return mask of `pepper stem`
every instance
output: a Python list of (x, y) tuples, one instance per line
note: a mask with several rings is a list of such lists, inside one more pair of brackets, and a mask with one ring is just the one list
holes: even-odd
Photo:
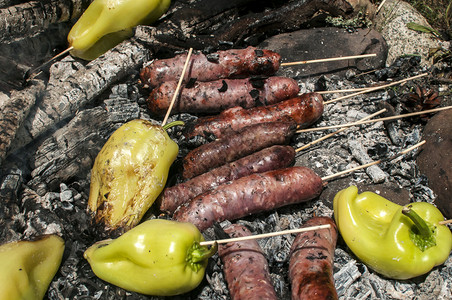
[(424, 251), (429, 248), (436, 245), (436, 240), (434, 234), (434, 230), (431, 229), (428, 223), (424, 220), (413, 210), (411, 205), (402, 208), (402, 213), (410, 219), (414, 223), (415, 231), (410, 231), (410, 237), (415, 245), (422, 251)]
[(206, 246), (202, 246), (197, 242), (195, 242), (192, 247), (191, 247), (187, 256), (186, 261), (189, 263), (193, 270), (198, 271), (201, 267), (203, 263), (217, 252), (218, 248), (218, 245), (215, 241), (215, 244), (210, 247), (210, 248)]
[(179, 120), (175, 121), (174, 121), (163, 126), (162, 127), (165, 131), (170, 128), (176, 126), (183, 126), (186, 124), (182, 121)]

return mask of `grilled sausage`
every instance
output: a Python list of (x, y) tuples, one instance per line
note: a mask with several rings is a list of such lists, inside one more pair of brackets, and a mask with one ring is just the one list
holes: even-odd
[(317, 93), (309, 93), (271, 105), (245, 109), (241, 107), (236, 107), (228, 109), (218, 115), (206, 117), (198, 118), (194, 123), (187, 125), (184, 134), (187, 139), (198, 135), (205, 136), (209, 134), (213, 134), (218, 138), (227, 133), (236, 131), (243, 127), (258, 123), (280, 121), (290, 121), (295, 122), (301, 127), (306, 127), (312, 124), (320, 118), (323, 112), (323, 99), (321, 95)]
[(182, 204), (189, 201), (199, 195), (215, 188), (224, 183), (255, 173), (259, 173), (291, 166), (295, 160), (295, 150), (290, 146), (283, 146), (275, 145), (252, 154), (230, 163), (224, 165), (202, 174), (184, 182), (171, 187), (165, 188), (158, 200), (160, 203), (160, 210), (164, 211), (171, 214)]
[[(252, 47), (244, 49), (236, 49), (221, 51), (209, 54), (197, 53), (192, 55), (186, 72), (184, 78), (184, 82), (188, 82), (190, 78), (196, 79), (198, 81), (210, 81), (227, 78), (243, 78), (252, 75), (262, 75), (271, 76), (279, 69), (281, 57), (278, 53), (268, 50), (263, 50)], [(178, 81), (180, 77), (187, 58), (187, 54), (180, 54), (173, 58), (167, 59), (155, 60), (143, 68), (140, 72), (141, 82), (149, 87), (154, 88), (167, 81)]]
[[(254, 299), (263, 300), (278, 299), (270, 277), (268, 263), (263, 251), (256, 240), (248, 240), (246, 241), (234, 242), (223, 245), (219, 245), (218, 252), (224, 266), (223, 270), (230, 294), (232, 300), (250, 300)], [(237, 237), (250, 236), (251, 232), (246, 227), (236, 224), (232, 224), (223, 230), (233, 238)]]
[[(225, 79), (206, 82), (197, 82), (192, 86), (182, 88), (172, 108), (171, 113), (179, 113), (183, 112), (195, 114), (200, 113), (207, 113), (211, 114), (218, 113), (228, 108), (239, 106), (245, 108), (273, 104), (297, 96), (299, 92), (299, 87), (296, 81), (290, 78), (284, 77), (270, 77), (265, 79), (250, 78), (242, 79)], [(162, 84), (151, 92), (147, 100), (148, 107), (153, 114), (158, 115), (163, 115), (167, 112), (177, 87), (177, 81), (169, 81)]]
[(195, 225), (198, 229), (202, 231), (210, 227), (215, 222), (220, 222), (226, 220), (233, 220), (253, 214), (272, 210), (287, 205), (308, 201), (317, 197), (322, 192), (322, 179), (309, 168), (296, 166), (267, 172), (249, 175), (219, 186), (215, 190), (209, 191), (196, 197), (192, 201), (181, 206), (177, 209), (173, 216), (174, 220), (189, 222)]
[(219, 139), (209, 143), (199, 146), (188, 153), (184, 158), (182, 163), (183, 167), (182, 176), (185, 180), (191, 178), (206, 172), (209, 170), (230, 162), (270, 146), (280, 144), (288, 144), (296, 129), (296, 124), (293, 122), (271, 122), (267, 123), (254, 124), (241, 129), (237, 132), (226, 135)]
[(314, 217), (306, 222), (303, 227), (323, 225), (330, 224), (330, 228), (299, 233), (292, 244), (289, 265), (289, 277), (291, 281), (292, 295), (292, 300), (301, 299), (312, 300), (339, 299), (334, 285), (333, 270), (333, 260), (337, 239), (337, 229), (333, 220), (328, 217)]

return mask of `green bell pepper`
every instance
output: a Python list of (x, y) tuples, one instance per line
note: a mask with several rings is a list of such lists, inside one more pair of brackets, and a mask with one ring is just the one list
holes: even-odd
[(132, 36), (133, 32), (132, 28), (138, 25), (148, 25), (156, 21), (168, 10), (171, 0), (94, 0), (72, 28), (68, 35), (69, 46), (73, 48), (70, 52), (72, 55), (86, 60), (91, 60), (96, 58), (125, 39)]
[(138, 119), (127, 122), (115, 131), (107, 141), (96, 158), (91, 173), (91, 180), (90, 193), (88, 201), (88, 208), (96, 222), (105, 225), (107, 230), (114, 230), (125, 231), (137, 225), (145, 213), (151, 206), (163, 189), (166, 183), (170, 167), (178, 155), (179, 146), (167, 135), (166, 129), (172, 126), (183, 124), (180, 120), (161, 127), (145, 120)]
[(94, 273), (100, 278), (126, 290), (154, 296), (169, 296), (182, 294), (192, 290), (198, 286), (204, 277), (205, 271), (209, 257), (216, 253), (217, 249), (216, 243), (210, 250), (207, 246), (200, 246), (199, 242), (204, 240), (203, 236), (195, 226), (189, 223), (183, 223), (175, 221), (159, 219), (153, 219), (142, 223), (116, 239), (97, 242), (85, 251), (84, 256), (89, 262)]
[(452, 234), (447, 226), (438, 224), (445, 219), (440, 211), (432, 204), (425, 202), (418, 202), (405, 206), (398, 205), (372, 192), (364, 192), (358, 195), (358, 190), (356, 186), (352, 186), (337, 193), (334, 199), (334, 214), (338, 229), (348, 247), (360, 260), (372, 269), (388, 278), (397, 279), (407, 279), (422, 275), (428, 272), (434, 267), (444, 263), (452, 250)]
[(32, 241), (20, 241), (7, 243), (0, 246), (0, 300), (25, 299), (35, 300), (38, 299), (43, 299), (51, 281), (59, 268), (62, 258), (64, 250), (64, 241), (59, 237), (55, 235), (48, 235), (38, 240)]

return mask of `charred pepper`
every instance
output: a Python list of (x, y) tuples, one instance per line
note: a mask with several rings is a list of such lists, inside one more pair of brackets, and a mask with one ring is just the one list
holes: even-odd
[(64, 241), (59, 237), (55, 235), (48, 235), (38, 240), (32, 241), (19, 241), (7, 243), (0, 246), (0, 299), (4, 300), (19, 299), (43, 299), (49, 285), (57, 271), (60, 265), (64, 249)]
[(438, 224), (445, 219), (440, 211), (432, 204), (425, 202), (417, 202), (404, 206), (398, 205), (372, 192), (364, 192), (358, 195), (358, 190), (356, 186), (352, 186), (337, 193), (334, 199), (334, 216), (339, 230), (345, 242), (352, 252), (364, 263), (372, 269), (388, 278), (397, 279), (408, 279), (425, 274), (434, 267), (440, 265), (446, 261), (452, 249), (452, 234), (447, 226)]
[(161, 219), (153, 219), (144, 222), (114, 240), (105, 240), (96, 243), (85, 251), (84, 256), (89, 262), (94, 273), (100, 278), (126, 290), (154, 296), (169, 296), (183, 294), (197, 287), (203, 279), (208, 260), (217, 250), (216, 244), (210, 248), (198, 244), (205, 239), (193, 224)]
[(91, 173), (91, 182), (88, 208), (97, 223), (104, 224), (107, 230), (121, 229), (125, 231), (135, 226), (154, 202), (165, 186), (170, 167), (176, 158), (179, 150), (178, 145), (168, 136), (166, 129), (172, 126), (183, 124), (180, 120), (163, 126), (153, 124), (149, 121), (137, 119), (127, 122), (115, 131), (107, 141), (96, 158)]
[(171, 0), (94, 0), (72, 28), (68, 35), (69, 46), (72, 47), (71, 54), (82, 59), (91, 60), (96, 58), (125, 39), (131, 37), (133, 33), (133, 27), (140, 25), (148, 25), (156, 21), (162, 15), (166, 12), (170, 5)]

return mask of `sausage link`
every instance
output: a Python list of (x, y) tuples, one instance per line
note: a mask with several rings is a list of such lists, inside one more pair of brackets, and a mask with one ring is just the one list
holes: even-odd
[(204, 173), (209, 170), (238, 159), (270, 146), (278, 144), (288, 144), (296, 129), (296, 124), (293, 122), (270, 122), (266, 123), (255, 124), (242, 128), (237, 132), (223, 136), (222, 138), (200, 146), (189, 152), (184, 158), (182, 164), (183, 168), (182, 175), (183, 179), (189, 179)]
[(219, 186), (214, 190), (201, 194), (190, 202), (183, 205), (178, 208), (173, 216), (174, 220), (189, 222), (195, 225), (198, 229), (202, 231), (212, 226), (214, 222), (220, 222), (226, 220), (233, 220), (253, 214), (272, 210), (287, 205), (308, 201), (317, 197), (321, 192), (323, 187), (322, 180), (318, 175), (309, 168), (296, 166), (293, 167), (249, 175)]
[(228, 109), (217, 115), (213, 116), (198, 118), (194, 123), (187, 125), (184, 133), (185, 137), (190, 138), (198, 135), (205, 136), (209, 134), (213, 134), (218, 138), (230, 132), (238, 131), (241, 128), (254, 124), (266, 122), (285, 121), (290, 121), (295, 122), (301, 127), (306, 127), (312, 124), (320, 118), (323, 112), (323, 99), (321, 95), (317, 93), (309, 93), (293, 98), (271, 105), (245, 109), (241, 107), (236, 107)]
[[(235, 49), (215, 52), (210, 54), (196, 53), (192, 55), (186, 72), (184, 78), (184, 82), (188, 82), (190, 78), (196, 79), (198, 81), (210, 81), (227, 78), (243, 78), (252, 75), (265, 75), (270, 76), (276, 73), (280, 65), (281, 57), (278, 53), (268, 50), (251, 47), (244, 49)], [(167, 59), (155, 60), (140, 71), (141, 82), (149, 87), (154, 88), (167, 81), (178, 81), (181, 75), (187, 57), (186, 53)]]
[(333, 261), (337, 238), (337, 228), (333, 220), (328, 217), (314, 217), (306, 222), (303, 227), (315, 226), (329, 224), (330, 228), (299, 233), (292, 244), (289, 265), (289, 277), (291, 281), (292, 295), (293, 300), (305, 299), (310, 300), (339, 299), (334, 285), (333, 270)]
[(255, 173), (259, 173), (291, 166), (295, 160), (295, 150), (290, 146), (283, 146), (275, 145), (252, 154), (230, 163), (224, 165), (202, 174), (184, 182), (171, 187), (165, 188), (158, 200), (160, 203), (160, 210), (164, 211), (171, 214), (182, 204), (189, 201), (199, 195), (215, 188), (224, 183)]
[[(218, 253), (223, 263), (224, 267), (223, 271), (226, 279), (232, 300), (276, 300), (277, 296), (270, 277), (268, 262), (261, 248), (256, 240), (247, 240), (238, 242), (228, 243), (224, 245), (219, 245)], [(244, 226), (237, 224), (232, 224), (223, 230), (233, 238), (237, 237), (250, 236), (251, 232)]]
[[(218, 113), (226, 109), (237, 106), (245, 108), (273, 104), (297, 96), (299, 92), (299, 86), (295, 80), (287, 77), (270, 77), (266, 79), (255, 79), (251, 78), (241, 79), (227, 79), (204, 82), (197, 82), (192, 86), (182, 88), (172, 108), (171, 113), (181, 113), (183, 112), (195, 114), (200, 113), (207, 113), (211, 114)], [(167, 112), (177, 87), (177, 81), (170, 81), (162, 83), (158, 88), (153, 90), (147, 100), (148, 107), (154, 115), (163, 115)]]

